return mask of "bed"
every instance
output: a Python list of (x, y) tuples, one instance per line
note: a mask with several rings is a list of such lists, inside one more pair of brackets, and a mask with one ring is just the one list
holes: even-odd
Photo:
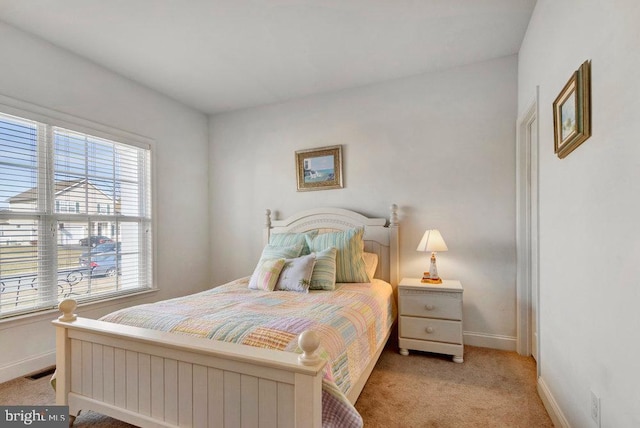
[[(92, 410), (140, 426), (236, 426), (311, 427), (332, 426), (333, 412), (350, 412), (348, 403), (355, 403), (388, 339), (393, 321), (383, 324), (383, 331), (374, 335), (369, 331), (341, 352), (333, 342), (340, 342), (335, 330), (355, 328), (342, 326), (343, 321), (331, 321), (340, 325), (332, 330), (316, 322), (301, 323), (286, 335), (302, 331), (284, 342), (279, 331), (276, 337), (259, 325), (237, 343), (220, 340), (220, 335), (232, 336), (228, 322), (221, 330), (219, 320), (210, 320), (207, 328), (190, 321), (180, 324), (153, 314), (147, 316), (133, 315), (126, 310), (111, 315), (125, 324), (75, 317), (75, 301), (68, 299), (59, 304), (63, 315), (55, 321), (57, 348), (56, 402), (60, 405), (68, 405), (72, 418), (82, 410)], [(271, 304), (275, 296), (296, 313), (305, 312), (287, 299), (305, 295), (314, 300), (310, 305), (316, 307), (332, 306), (331, 297), (346, 301), (370, 288), (391, 288), (389, 300), (394, 303), (393, 293), (398, 281), (398, 232), (397, 207), (393, 204), (389, 218), (368, 218), (356, 212), (335, 208), (304, 211), (284, 220), (273, 220), (267, 209), (263, 238), (265, 245), (270, 243), (276, 235), (312, 232), (325, 237), (337, 231), (363, 230), (364, 252), (377, 255), (378, 263), (371, 284), (338, 284), (335, 291), (315, 291), (307, 294), (286, 292), (272, 293), (248, 290), (246, 277), (205, 292), (153, 305), (157, 313), (168, 312), (162, 304), (177, 307), (200, 306), (209, 295), (226, 296), (225, 307), (232, 301), (246, 303), (245, 295), (259, 296), (260, 302), (248, 304), (258, 308), (251, 318), (269, 317), (266, 307)], [(352, 362), (343, 356), (352, 355), (366, 344), (370, 347), (358, 361), (358, 370), (351, 370)], [(152, 329), (127, 321), (127, 317), (150, 319), (163, 327)], [(363, 302), (357, 302), (358, 311), (370, 313)], [(176, 326), (188, 334), (174, 334)], [(352, 310), (346, 318), (358, 318)]]

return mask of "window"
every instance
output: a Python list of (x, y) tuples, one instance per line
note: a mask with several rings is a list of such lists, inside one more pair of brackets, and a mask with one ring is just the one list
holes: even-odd
[(151, 218), (151, 165), (150, 146), (142, 144), (131, 144), (105, 139), (49, 124), (0, 113), (0, 318), (55, 307), (60, 300), (70, 296), (80, 301), (106, 298), (151, 288), (152, 281)]
[(55, 203), (56, 207), (56, 212), (61, 213), (61, 212), (68, 213), (80, 213), (80, 203), (66, 200), (62, 200), (56, 199)]
[(111, 205), (107, 204), (102, 204), (102, 206), (99, 202), (97, 205), (97, 213), (111, 214), (110, 213), (111, 209)]

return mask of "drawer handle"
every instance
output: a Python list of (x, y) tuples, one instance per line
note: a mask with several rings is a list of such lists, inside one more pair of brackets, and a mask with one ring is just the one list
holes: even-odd
[(434, 328), (432, 327), (427, 327), (426, 330), (427, 333), (432, 333), (434, 332)]
[(435, 307), (435, 306), (431, 304), (427, 304), (426, 306), (425, 304), (425, 309), (429, 311), (433, 310)]

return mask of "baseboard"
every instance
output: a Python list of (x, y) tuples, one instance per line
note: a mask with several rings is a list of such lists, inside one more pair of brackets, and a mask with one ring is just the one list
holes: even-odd
[(508, 351), (516, 351), (517, 345), (517, 338), (509, 336), (496, 335), (484, 333), (480, 333), (465, 331), (464, 333), (463, 331), (464, 343), (466, 345), (489, 348)]
[(539, 376), (537, 384), (537, 391), (555, 427), (566, 428), (572, 428), (564, 415), (555, 399), (543, 379)]
[(6, 382), (10, 380), (30, 374), (51, 366), (55, 365), (55, 359), (56, 355), (55, 350), (43, 354), (29, 358), (13, 364), (7, 365), (9, 366), (0, 367), (0, 383)]

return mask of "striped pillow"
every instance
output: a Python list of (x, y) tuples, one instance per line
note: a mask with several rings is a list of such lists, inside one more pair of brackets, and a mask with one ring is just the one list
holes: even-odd
[(311, 278), (309, 290), (335, 290), (336, 268), (336, 259), (337, 249), (333, 247), (315, 253), (316, 259)]
[(282, 258), (284, 259), (295, 258), (299, 256), (302, 249), (301, 243), (296, 245), (286, 246), (266, 245), (263, 250), (261, 256), (259, 260), (261, 262), (265, 260), (274, 259), (278, 259)]
[(256, 290), (273, 291), (285, 263), (285, 259), (270, 259), (259, 262), (251, 277), (248, 288)]
[(317, 252), (332, 247), (337, 248), (336, 265), (336, 277), (335, 281), (339, 283), (365, 283), (370, 282), (366, 272), (366, 268), (363, 259), (363, 255), (364, 241), (363, 240), (364, 228), (356, 228), (338, 232), (334, 232), (321, 234), (314, 238), (307, 238), (307, 244), (312, 252)]
[(313, 230), (308, 232), (302, 233), (280, 233), (271, 235), (269, 241), (269, 245), (279, 246), (283, 246), (302, 245), (302, 250), (300, 255), (307, 255), (311, 253), (307, 245), (306, 240), (307, 235), (311, 240), (318, 234), (318, 230)]

